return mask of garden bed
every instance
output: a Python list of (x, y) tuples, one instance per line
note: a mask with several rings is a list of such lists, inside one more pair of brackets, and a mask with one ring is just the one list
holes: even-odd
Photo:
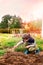
[(43, 50), (42, 53), (41, 51), (39, 55), (35, 54), (37, 55), (33, 54), (31, 54), (25, 55), (24, 53), (20, 52), (8, 52), (3, 55), (5, 56), (0, 57), (0, 65), (43, 65)]

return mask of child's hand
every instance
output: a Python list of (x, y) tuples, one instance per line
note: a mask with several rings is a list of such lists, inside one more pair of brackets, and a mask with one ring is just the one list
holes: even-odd
[(15, 49), (18, 47), (16, 46), (12, 47)]
[(12, 48), (11, 51), (14, 52), (14, 48)]
[(26, 46), (26, 48), (30, 48), (30, 46)]
[(16, 48), (16, 46), (14, 46), (11, 50), (13, 53)]

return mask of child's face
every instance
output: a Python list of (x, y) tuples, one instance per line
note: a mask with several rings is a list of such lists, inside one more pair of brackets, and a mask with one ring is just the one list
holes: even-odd
[(26, 42), (29, 40), (27, 39), (22, 40), (25, 42)]

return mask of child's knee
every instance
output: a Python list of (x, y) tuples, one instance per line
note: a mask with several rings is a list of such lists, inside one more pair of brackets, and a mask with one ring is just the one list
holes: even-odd
[(39, 48), (36, 50), (35, 49), (35, 54), (39, 54), (40, 51)]

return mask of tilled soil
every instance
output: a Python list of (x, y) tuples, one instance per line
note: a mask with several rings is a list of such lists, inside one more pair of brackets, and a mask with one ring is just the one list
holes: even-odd
[(36, 54), (30, 54), (26, 55), (21, 52), (7, 52), (4, 56), (0, 57), (0, 65), (43, 65), (43, 51), (41, 52), (39, 53), (41, 54), (36, 55), (38, 54), (34, 55)]

